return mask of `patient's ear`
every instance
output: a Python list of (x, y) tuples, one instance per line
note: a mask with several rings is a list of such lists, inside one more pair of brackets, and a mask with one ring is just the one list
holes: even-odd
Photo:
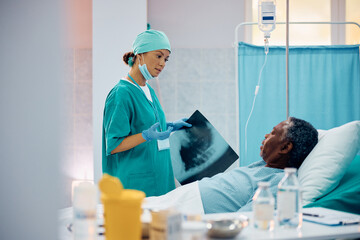
[(288, 141), (284, 143), (280, 151), (280, 153), (285, 154), (289, 153), (292, 149), (293, 147), (293, 146), (292, 142)]

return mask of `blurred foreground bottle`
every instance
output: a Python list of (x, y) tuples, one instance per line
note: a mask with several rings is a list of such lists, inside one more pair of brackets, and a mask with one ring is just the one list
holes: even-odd
[(294, 228), (301, 227), (302, 223), (302, 211), (301, 198), (300, 185), (296, 174), (297, 168), (285, 168), (285, 175), (278, 185), (277, 200), (277, 215), (279, 226), (287, 228)]
[(182, 226), (182, 214), (174, 209), (165, 209), (163, 210), (151, 210), (151, 214), (152, 218), (150, 225), (150, 240), (181, 240), (182, 238), (181, 232)]
[(258, 189), (257, 189), (253, 198), (253, 207), (254, 227), (257, 228), (267, 230), (272, 230), (274, 225), (274, 205), (275, 201), (273, 196), (269, 188), (270, 184), (269, 182), (259, 182), (258, 185)]
[(142, 202), (145, 197), (145, 193), (141, 191), (136, 190), (124, 189), (119, 179), (105, 173), (99, 183), (99, 187), (101, 191), (101, 200), (104, 206), (104, 215), (105, 237), (106, 240), (140, 240), (142, 231), (141, 216), (142, 211), (141, 206)]
[(96, 212), (97, 190), (94, 184), (87, 182), (83, 182), (74, 188), (73, 213), (73, 220), (74, 240), (96, 240)]

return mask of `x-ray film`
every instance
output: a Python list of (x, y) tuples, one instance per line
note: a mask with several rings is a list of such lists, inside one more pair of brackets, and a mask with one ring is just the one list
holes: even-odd
[(173, 133), (170, 138), (170, 147), (172, 163), (175, 177), (182, 185), (201, 179), (204, 177), (211, 177), (218, 173), (223, 172), (238, 159), (238, 156), (207, 119), (197, 110), (190, 117), (187, 122), (192, 124), (192, 128), (184, 128)]

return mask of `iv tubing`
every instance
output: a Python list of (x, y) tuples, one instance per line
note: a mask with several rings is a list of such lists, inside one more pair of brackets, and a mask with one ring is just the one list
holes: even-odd
[(260, 85), (262, 72), (266, 64), (267, 60), (267, 55), (269, 50), (268, 49), (268, 43), (266, 38), (265, 45), (265, 58), (264, 63), (260, 71), (259, 76), (258, 82), (256, 88), (255, 87), (255, 92), (253, 101), (251, 110), (245, 126), (245, 151), (244, 160), (246, 163), (247, 153), (247, 127), (250, 119), (253, 112), (254, 107), (256, 99)]

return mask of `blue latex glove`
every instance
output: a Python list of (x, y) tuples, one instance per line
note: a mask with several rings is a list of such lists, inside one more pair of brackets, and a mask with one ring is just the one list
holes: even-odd
[(173, 126), (173, 130), (171, 131), (176, 131), (182, 128), (183, 127), (191, 127), (192, 125), (192, 124), (185, 122), (189, 119), (187, 118), (183, 118), (181, 119), (180, 119), (174, 122), (167, 122), (167, 127), (171, 126), (172, 128)]
[(163, 132), (158, 132), (157, 129), (161, 123), (157, 122), (148, 129), (143, 131), (142, 132), (142, 136), (146, 141), (150, 141), (155, 139), (159, 140), (163, 140), (168, 138), (170, 135), (173, 129), (173, 127), (171, 126), (167, 126), (167, 130)]

